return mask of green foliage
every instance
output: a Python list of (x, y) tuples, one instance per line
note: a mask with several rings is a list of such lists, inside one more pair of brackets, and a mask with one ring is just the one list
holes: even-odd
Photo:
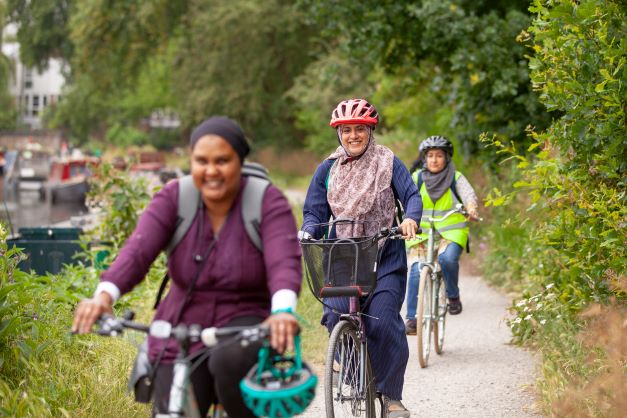
[(101, 221), (97, 227), (89, 232), (87, 236), (89, 241), (95, 240), (104, 242), (110, 249), (110, 254), (116, 254), (135, 228), (139, 215), (148, 203), (150, 196), (147, 190), (147, 186), (143, 178), (139, 178), (133, 181), (126, 172), (120, 171), (108, 164), (103, 164), (97, 167), (90, 178), (90, 187), (88, 195), (88, 204), (94, 208), (99, 208), (102, 215)]
[(335, 131), (329, 127), (330, 114), (340, 100), (357, 97), (364, 98), (369, 98), (373, 95), (375, 87), (367, 78), (373, 67), (361, 63), (351, 62), (347, 55), (338, 49), (334, 43), (331, 47), (326, 48), (318, 54), (319, 58), (308, 66), (297, 79), (287, 94), (294, 100), (296, 108), (296, 126), (305, 133), (305, 143), (308, 149), (320, 154), (329, 153), (338, 146)]
[(120, 124), (116, 123), (109, 128), (105, 137), (105, 142), (121, 147), (128, 147), (132, 145), (142, 145), (147, 143), (148, 134), (133, 127), (127, 126), (121, 126)]
[(192, 126), (212, 114), (225, 114), (239, 121), (249, 136), (260, 143), (273, 143), (279, 145), (295, 145), (301, 143), (299, 133), (291, 126), (294, 116), (293, 101), (285, 95), (311, 59), (310, 55), (312, 27), (304, 24), (305, 11), (289, 2), (274, 0), (263, 2), (248, 0), (226, 1), (191, 1), (184, 31), (179, 41), (175, 79), (178, 104), (177, 108), (186, 126)]
[[(16, 111), (14, 101), (9, 92), (9, 82), (12, 76), (12, 64), (8, 57), (6, 57), (2, 52), (3, 34), (0, 30), (0, 108), (2, 111), (0, 114), (0, 129), (10, 129), (14, 128), (16, 117)], [(3, 27), (3, 23), (6, 15), (6, 5), (0, 1), (0, 27)]]
[[(542, 101), (555, 115), (555, 121), (545, 131), (527, 130), (531, 143), (526, 151), (497, 136), (481, 138), (514, 163), (520, 171), (520, 179), (513, 184), (513, 190), (507, 193), (495, 189), (488, 197), (487, 204), (496, 206), (519, 200), (522, 191), (528, 196), (528, 227), (521, 237), (526, 240), (524, 255), (517, 252), (503, 260), (506, 265), (520, 266), (516, 259), (524, 256), (525, 270), (519, 270), (527, 289), (512, 309), (516, 317), (509, 323), (517, 341), (538, 343), (546, 355), (545, 366), (569, 364), (564, 372), (548, 372), (544, 396), (551, 401), (558, 398), (566, 383), (589, 375), (592, 369), (583, 366), (585, 351), (574, 335), (586, 323), (577, 315), (593, 303), (607, 304), (612, 300), (624, 307), (627, 297), (619, 281), (626, 276), (627, 198), (625, 187), (625, 90), (627, 47), (627, 10), (623, 2), (598, 0), (576, 2), (535, 0), (531, 10), (537, 15), (528, 32), (534, 37), (535, 57), (531, 61), (533, 87), (540, 92)], [(509, 248), (502, 248), (500, 254), (508, 254)]]
[[(523, 128), (530, 123), (543, 129), (548, 123), (548, 118), (530, 87), (525, 48), (517, 35), (529, 25), (530, 19), (527, 10), (528, 2), (430, 0), (385, 2), (371, 0), (358, 2), (305, 2), (331, 35), (341, 34), (346, 41), (342, 49), (361, 59), (368, 65), (373, 62), (380, 63), (387, 72), (396, 75), (409, 73), (416, 68), (431, 72), (430, 87), (441, 102), (451, 106), (454, 112), (450, 124), (466, 153), (479, 153), (476, 140), (480, 133), (486, 131), (524, 141)], [(419, 77), (415, 82), (422, 84)]]
[[(95, 254), (103, 248), (95, 248), (87, 254), (91, 261), (90, 266), (82, 264), (67, 267), (58, 276), (36, 276), (21, 271), (16, 267), (24, 256), (20, 250), (7, 248), (5, 228), (0, 227), (0, 377), (0, 416), (28, 416), (37, 417), (60, 416), (146, 416), (148, 408), (133, 402), (132, 398), (124, 393), (130, 364), (135, 353), (135, 343), (125, 339), (106, 339), (94, 336), (72, 337), (68, 334), (71, 325), (74, 306), (79, 300), (92, 294), (98, 280), (99, 271), (93, 267)], [(95, 174), (102, 180), (91, 188), (92, 202), (103, 210), (102, 224), (87, 237), (87, 241), (106, 237), (110, 256), (108, 262), (134, 228), (138, 214), (146, 205), (148, 198), (143, 182), (132, 181), (123, 173), (116, 172), (108, 166), (103, 166)], [(117, 312), (130, 308), (139, 311), (140, 321), (148, 320), (152, 298), (165, 271), (165, 257), (160, 257), (142, 284), (130, 294), (123, 297), (116, 305)]]
[(625, 85), (627, 77), (627, 46), (624, 2), (614, 1), (585, 1), (578, 5), (571, 2), (556, 2), (555, 7), (550, 7), (536, 0), (532, 9), (539, 16), (529, 32), (535, 37), (536, 57), (530, 61), (533, 87), (540, 92), (542, 101), (549, 110), (565, 113), (540, 140), (546, 137), (556, 138), (554, 144), (564, 154), (568, 155), (568, 170), (580, 170), (579, 175), (591, 176), (593, 183), (597, 181), (616, 186), (625, 181), (621, 176), (627, 168), (625, 133), (625, 106), (626, 102)]
[(161, 55), (167, 51), (170, 39), (175, 33), (182, 17), (187, 11), (188, 1), (179, 0), (175, 1), (164, 0), (111, 2), (107, 0), (96, 0), (77, 4), (71, 17), (69, 29), (75, 49), (72, 59), (73, 70), (78, 74), (87, 74), (99, 87), (101, 92), (123, 89), (133, 86), (154, 55)]
[(134, 404), (129, 396), (124, 395), (128, 367), (134, 352), (134, 346), (125, 340), (109, 341), (99, 337), (75, 338), (69, 336), (73, 307), (78, 300), (93, 292), (97, 280), (92, 269), (80, 265), (65, 269), (62, 274), (55, 276), (38, 276), (22, 272), (16, 266), (24, 256), (20, 250), (6, 247), (6, 229), (0, 228), (0, 416), (15, 417), (90, 416), (145, 416), (147, 408)]
[(74, 0), (40, 0), (36, 1), (24, 0), (6, 0), (9, 20), (18, 24), (17, 40), (20, 44), (20, 59), (26, 66), (31, 67), (35, 66), (41, 69), (46, 67), (49, 58), (60, 58), (68, 61), (73, 53), (73, 45), (69, 38), (68, 22), (74, 6)]

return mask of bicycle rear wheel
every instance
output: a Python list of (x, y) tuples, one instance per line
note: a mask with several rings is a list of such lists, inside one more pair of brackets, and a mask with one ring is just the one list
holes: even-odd
[(445, 330), (445, 325), (447, 310), (447, 299), (446, 290), (441, 271), (437, 273), (437, 296), (435, 310), (437, 316), (433, 327), (434, 349), (437, 354), (442, 354), (443, 350)]
[(432, 327), (431, 309), (432, 297), (431, 268), (426, 266), (421, 270), (418, 298), (418, 304), (417, 319), (420, 321), (417, 325), (418, 360), (422, 368), (427, 367), (430, 350), (430, 342)]
[(331, 333), (325, 366), (325, 382), (324, 380), (326, 414), (327, 418), (364, 416), (368, 418), (377, 418), (376, 411), (377, 402), (374, 378), (368, 356), (364, 355), (367, 364), (362, 364), (362, 351), (367, 349), (358, 336), (356, 326), (349, 321), (343, 320), (336, 325)]

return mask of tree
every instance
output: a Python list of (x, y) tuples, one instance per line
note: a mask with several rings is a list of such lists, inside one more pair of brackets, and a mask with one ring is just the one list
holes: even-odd
[(313, 27), (303, 23), (306, 12), (288, 1), (272, 0), (261, 2), (253, 0), (234, 0), (229, 2), (215, 1), (192, 1), (177, 49), (176, 64), (174, 70), (175, 93), (177, 97), (177, 109), (188, 127), (213, 114), (223, 114), (233, 117), (242, 124), (248, 135), (260, 142), (289, 145), (302, 143), (302, 135), (294, 129), (295, 112), (292, 99), (284, 94), (293, 86), (295, 79), (312, 59), (310, 55)]
[(0, 113), (0, 129), (10, 129), (14, 128), (16, 120), (16, 113), (15, 102), (9, 91), (9, 85), (12, 75), (12, 64), (9, 58), (2, 53), (3, 33), (2, 28), (4, 27), (5, 15), (6, 12), (4, 3), (0, 2), (0, 109), (3, 109)]
[(336, 133), (329, 127), (330, 113), (340, 100), (354, 97), (371, 98), (375, 90), (375, 84), (368, 82), (369, 75), (373, 70), (373, 66), (363, 65), (353, 62), (337, 48), (337, 43), (332, 43), (327, 47), (323, 47), (316, 55), (318, 59), (307, 66), (297, 78), (287, 94), (294, 101), (296, 110), (295, 117), (296, 126), (304, 132), (304, 142), (308, 148), (321, 154), (334, 150), (338, 143), (334, 139)]
[(74, 4), (74, 0), (6, 0), (9, 20), (18, 24), (17, 40), (20, 44), (20, 57), (25, 66), (31, 67), (46, 68), (49, 58), (59, 58), (68, 61), (73, 55), (73, 44), (69, 37), (69, 20)]
[[(366, 0), (358, 2), (305, 2), (329, 35), (341, 34), (346, 43), (343, 50), (366, 62), (378, 62), (388, 74), (406, 74), (416, 67), (432, 67), (431, 89), (438, 94), (443, 104), (452, 106), (454, 113), (451, 123), (457, 137), (461, 139), (468, 152), (476, 152), (478, 135), (485, 131), (496, 132), (511, 138), (525, 140), (524, 127), (530, 124), (544, 128), (548, 123), (548, 116), (530, 89), (525, 46), (516, 40), (517, 35), (530, 24), (527, 1), (455, 1), (451, 0), (395, 1)], [(419, 85), (425, 80), (417, 79)]]

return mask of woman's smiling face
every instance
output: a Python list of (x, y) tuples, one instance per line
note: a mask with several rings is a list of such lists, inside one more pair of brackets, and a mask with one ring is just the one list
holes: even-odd
[(432, 149), (427, 151), (426, 157), (426, 161), (427, 169), (432, 173), (437, 173), (441, 171), (445, 168), (447, 163), (446, 159), (446, 155), (444, 151), (440, 149)]
[(232, 146), (222, 137), (215, 135), (207, 135), (200, 138), (195, 144), (191, 151), (191, 173), (194, 184), (200, 192), (205, 203), (219, 203), (227, 201), (237, 195), (240, 186), (241, 168), (240, 158)]
[(363, 124), (342, 124), (339, 128), (341, 143), (343, 147), (349, 155), (355, 157), (361, 155), (365, 150), (368, 145), (369, 139), (369, 132), (370, 130), (368, 126)]

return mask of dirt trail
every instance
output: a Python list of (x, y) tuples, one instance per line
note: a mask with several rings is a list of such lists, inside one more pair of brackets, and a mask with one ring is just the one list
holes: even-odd
[[(509, 301), (505, 296), (488, 287), (478, 276), (461, 276), (460, 287), (464, 310), (460, 316), (448, 316), (444, 352), (440, 357), (432, 350), (428, 367), (421, 370), (417, 358), (417, 340), (415, 336), (409, 336), (410, 358), (405, 377), (403, 401), (414, 417), (429, 418), (461, 417), (468, 418), (534, 418), (542, 416), (534, 405), (533, 384), (535, 380), (536, 359), (530, 352), (509, 344), (510, 331), (505, 322)], [(324, 417), (324, 394), (320, 385), (313, 405), (301, 416), (311, 418)]]

